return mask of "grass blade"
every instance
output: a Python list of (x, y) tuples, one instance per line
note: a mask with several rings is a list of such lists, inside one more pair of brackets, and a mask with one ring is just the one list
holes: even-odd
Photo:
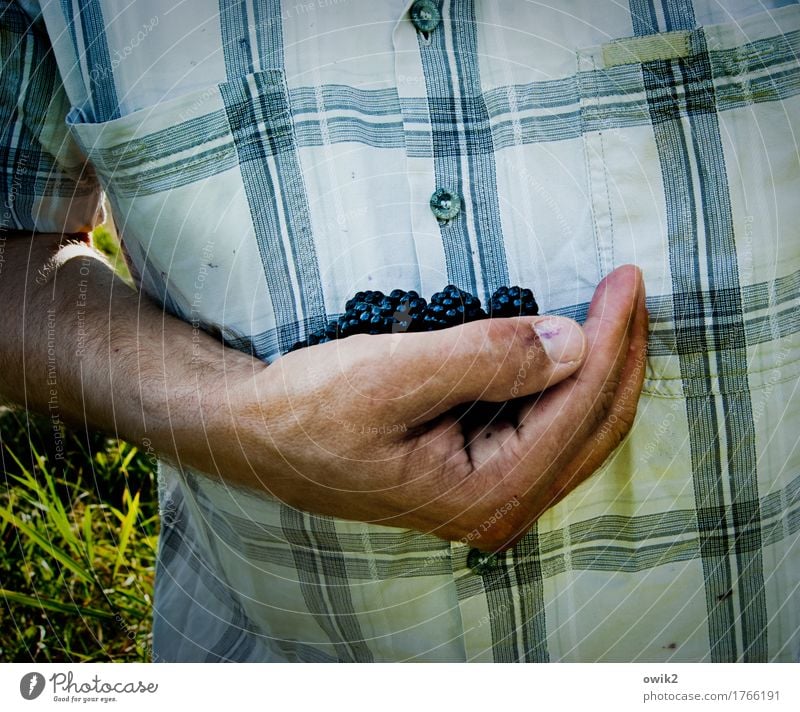
[(14, 526), (17, 530), (25, 535), (33, 542), (39, 546), (51, 557), (59, 561), (62, 565), (87, 582), (94, 583), (94, 579), (92, 574), (83, 569), (80, 565), (58, 546), (49, 541), (27, 523), (23, 522), (12, 513), (8, 511), (4, 508), (0, 506), (0, 517)]
[(128, 451), (124, 459), (121, 463), (119, 467), (123, 472), (127, 472), (127, 468), (130, 463), (137, 454), (138, 450), (135, 446), (129, 445), (126, 443), (121, 442), (120, 444), (121, 450), (124, 446)]
[(138, 491), (129, 505), (128, 510), (121, 524), (120, 531), (120, 535), (117, 554), (113, 570), (112, 581), (116, 578), (119, 567), (124, 559), (133, 527), (136, 521), (139, 510), (139, 494)]
[(55, 612), (105, 619), (110, 619), (114, 617), (111, 613), (88, 607), (84, 607), (76, 604), (69, 604), (59, 601), (47, 598), (29, 596), (21, 593), (0, 589), (0, 598), (4, 597), (7, 601), (21, 605), (31, 606), (35, 608), (49, 610)]
[(83, 543), (88, 563), (92, 566), (94, 559), (94, 538), (92, 526), (93, 524), (92, 506), (86, 506), (84, 512), (82, 523), (82, 527)]
[(46, 468), (46, 462), (38, 453), (34, 447), (30, 444), (30, 450), (38, 465), (47, 484), (47, 489), (41, 486), (33, 474), (25, 467), (17, 456), (8, 450), (23, 475), (10, 474), (14, 479), (34, 494), (38, 501), (29, 496), (27, 500), (44, 512), (49, 520), (55, 527), (74, 554), (82, 554), (78, 540), (70, 525), (70, 521), (55, 487), (55, 479)]

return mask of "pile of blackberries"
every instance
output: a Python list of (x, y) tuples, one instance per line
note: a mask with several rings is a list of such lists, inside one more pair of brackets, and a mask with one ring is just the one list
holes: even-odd
[(496, 290), (489, 301), (488, 312), (483, 309), (479, 298), (453, 285), (449, 285), (435, 294), (427, 301), (416, 292), (396, 289), (387, 295), (380, 291), (360, 291), (347, 301), (344, 313), (336, 320), (330, 321), (325, 328), (309, 334), (307, 339), (294, 344), (290, 351), (358, 334), (386, 334), (437, 330), (487, 318), (503, 318), (538, 315), (538, 306), (530, 290), (515, 286), (511, 287), (503, 286)]

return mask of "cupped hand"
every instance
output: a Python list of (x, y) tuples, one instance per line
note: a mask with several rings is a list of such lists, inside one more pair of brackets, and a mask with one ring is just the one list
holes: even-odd
[[(643, 282), (637, 267), (621, 266), (598, 285), (584, 327), (566, 318), (546, 316), (485, 320), (435, 332), (353, 337), (291, 352), (256, 374), (227, 386), (228, 406), (235, 419), (221, 463), (241, 468), (242, 480), (261, 487), (292, 506), (316, 513), (427, 532), (449, 540), (462, 539), (487, 552), (505, 548), (517, 541), (541, 514), (596, 471), (632, 426), (644, 376), (647, 332)], [(470, 404), (513, 402), (490, 417), (475, 417), (481, 409)]]

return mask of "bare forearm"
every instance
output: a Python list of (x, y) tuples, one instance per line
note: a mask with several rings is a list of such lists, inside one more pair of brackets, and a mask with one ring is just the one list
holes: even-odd
[[(74, 244), (59, 248), (59, 235), (38, 235), (32, 239), (12, 235), (5, 240), (4, 261), (0, 275), (0, 299), (4, 305), (0, 349), (0, 392), (5, 398), (78, 427), (100, 428), (140, 445), (146, 438), (155, 450), (206, 470), (213, 469), (210, 448), (202, 431), (203, 420), (220, 418), (227, 375), (251, 373), (264, 368), (264, 364), (233, 350), (170, 315), (120, 280), (97, 252), (87, 245)], [(219, 432), (220, 422), (213, 422), (214, 432)]]

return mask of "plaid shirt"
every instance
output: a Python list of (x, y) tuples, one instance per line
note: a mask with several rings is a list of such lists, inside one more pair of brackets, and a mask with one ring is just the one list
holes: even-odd
[[(425, 33), (411, 21), (411, 3), (364, 0), (193, 0), (164, 8), (157, 1), (3, 2), (2, 154), (5, 227), (72, 232), (98, 224), (102, 189), (108, 196), (140, 287), (178, 316), (267, 361), (336, 314), (356, 289), (413, 288), (429, 294), (450, 281), (484, 299), (502, 283), (532, 286), (545, 310), (583, 319), (595, 284), (618, 264), (633, 262), (644, 268), (651, 322), (647, 376), (634, 430), (599, 471), (541, 518), (519, 544), (493, 561), (480, 560), (468, 545), (416, 532), (316, 516), (163, 464), (160, 473), (162, 521), (155, 604), (155, 660), (453, 661), (791, 661), (800, 659), (800, 400), (800, 317), (800, 6), (787, 1), (665, 0), (522, 2), (451, 0), (428, 2), (442, 19)], [(464, 206), (456, 218), (440, 225), (430, 211), (429, 198), (439, 186), (459, 191)]]

